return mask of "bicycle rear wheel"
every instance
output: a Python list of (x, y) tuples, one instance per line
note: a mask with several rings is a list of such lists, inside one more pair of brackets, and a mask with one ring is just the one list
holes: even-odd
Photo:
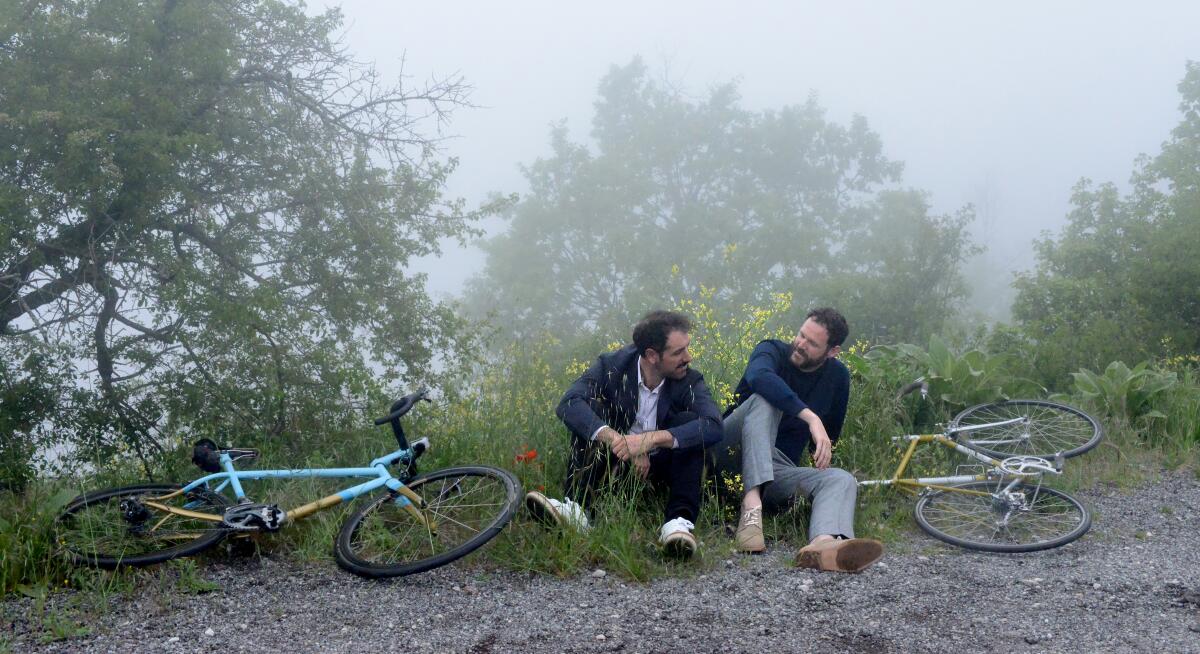
[(919, 498), (915, 507), (915, 516), (919, 525), (932, 536), (948, 543), (970, 549), (994, 552), (1027, 552), (1054, 548), (1078, 539), (1090, 529), (1091, 515), (1080, 502), (1066, 493), (1048, 487), (1020, 483), (1008, 495), (1001, 492), (1008, 484), (996, 481), (976, 481), (955, 486), (951, 489), (931, 491)]
[(413, 479), (406, 485), (424, 500), (423, 514), (432, 524), (424, 523), (398, 504), (398, 496), (390, 492), (381, 495), (355, 512), (344, 524), (335, 541), (335, 557), (343, 568), (358, 575), (371, 578), (409, 575), (435, 568), (467, 555), (495, 536), (511, 520), (518, 506), (518, 481), (510, 472), (487, 466), (471, 466), (440, 470)]
[(179, 485), (159, 484), (146, 484), (91, 492), (77, 497), (66, 506), (55, 522), (56, 542), (64, 555), (74, 563), (110, 569), (123, 565), (134, 566), (148, 565), (195, 554), (218, 543), (228, 533), (218, 522), (166, 512), (148, 505), (151, 502), (190, 511), (221, 516), (232, 502), (223, 495), (200, 488), (164, 501), (159, 498), (179, 489)]
[[(950, 424), (948, 431), (961, 441), (991, 456), (999, 458), (1022, 455), (1051, 459), (1060, 452), (1067, 458), (1081, 454), (1095, 447), (1103, 437), (1103, 431), (1098, 421), (1076, 408), (1052, 402), (1035, 400), (1012, 400), (1002, 402), (983, 404), (968, 408), (956, 416)], [(1022, 417), (1021, 422), (967, 431), (961, 431), (967, 427), (1010, 421)]]

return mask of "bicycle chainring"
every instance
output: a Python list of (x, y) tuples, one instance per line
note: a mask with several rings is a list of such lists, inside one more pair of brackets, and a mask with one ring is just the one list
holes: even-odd
[(224, 527), (240, 531), (276, 531), (281, 528), (285, 514), (277, 505), (245, 503), (230, 507), (224, 513), (222, 523)]

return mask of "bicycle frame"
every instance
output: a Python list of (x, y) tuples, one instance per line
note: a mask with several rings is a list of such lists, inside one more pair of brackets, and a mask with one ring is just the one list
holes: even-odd
[(919, 488), (950, 489), (950, 485), (974, 481), (980, 481), (990, 479), (987, 474), (913, 478), (901, 478), (920, 443), (938, 443), (978, 460), (995, 468), (999, 468), (1001, 462), (995, 458), (985, 455), (952, 440), (943, 434), (926, 434), (924, 435), (908, 435), (894, 438), (894, 440), (907, 440), (909, 444), (893, 476), (889, 479), (860, 481), (859, 486), (878, 486), (895, 485), (915, 492)]
[[(318, 478), (345, 478), (366, 477), (371, 479), (304, 505), (285, 511), (280, 526), (302, 519), (320, 511), (384, 487), (398, 494), (396, 498), (397, 505), (406, 510), (423, 523), (432, 527), (422, 511), (423, 500), (388, 471), (387, 466), (393, 463), (406, 463), (413, 458), (413, 446), (391, 452), (370, 462), (369, 467), (351, 468), (282, 469), (266, 470), (237, 470), (228, 452), (221, 452), (220, 459), (224, 472), (210, 474), (195, 480), (178, 490), (154, 499), (167, 500), (202, 486), (218, 493), (229, 487), (238, 502), (249, 501), (241, 483), (244, 480)], [(223, 522), (224, 516), (187, 510), (170, 506), (148, 499), (142, 503), (165, 512), (218, 523)]]
[[(1004, 490), (1008, 492), (1023, 480), (1040, 476), (1045, 470), (1026, 473), (1015, 473), (1004, 469), (1002, 461), (955, 441), (949, 435), (1027, 422), (1027, 418), (1015, 418), (1009, 420), (963, 427), (943, 434), (913, 434), (893, 438), (894, 441), (907, 440), (908, 446), (896, 470), (890, 479), (859, 481), (859, 486), (898, 486), (915, 493), (919, 489), (934, 489), (981, 495), (990, 494), (980, 491), (958, 488), (954, 485), (975, 481), (996, 480), (1009, 483)], [(908, 466), (918, 446), (923, 443), (938, 443), (990, 466), (990, 470), (980, 474), (914, 478), (900, 478)], [(1014, 441), (987, 441), (991, 443), (1006, 443)], [(999, 475), (988, 473), (999, 470)]]

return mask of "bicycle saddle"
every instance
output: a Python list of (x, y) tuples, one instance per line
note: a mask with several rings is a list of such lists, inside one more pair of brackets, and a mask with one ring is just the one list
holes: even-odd
[(192, 460), (198, 467), (207, 472), (213, 473), (221, 471), (220, 454), (227, 453), (234, 462), (241, 459), (257, 459), (259, 455), (259, 450), (251, 448), (235, 448), (218, 446), (213, 440), (205, 438), (198, 441), (194, 444)]

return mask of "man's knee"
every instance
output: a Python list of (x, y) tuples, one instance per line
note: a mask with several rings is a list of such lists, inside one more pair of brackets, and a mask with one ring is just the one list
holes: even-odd
[(778, 414), (782, 415), (781, 411), (770, 403), (766, 398), (756, 393), (749, 396), (742, 404), (748, 408), (744, 410), (748, 413), (757, 413), (762, 412), (768, 414)]
[(768, 402), (765, 398), (758, 394), (753, 394), (744, 401), (735, 411), (736, 419), (725, 421), (726, 429), (726, 437), (730, 436), (730, 427), (735, 426), (739, 431), (742, 439), (752, 435), (773, 437), (777, 431), (782, 418), (782, 412)]
[(830, 468), (825, 471), (825, 478), (822, 484), (822, 489), (834, 490), (853, 495), (857, 494), (857, 481), (853, 475), (845, 470), (838, 468)]

